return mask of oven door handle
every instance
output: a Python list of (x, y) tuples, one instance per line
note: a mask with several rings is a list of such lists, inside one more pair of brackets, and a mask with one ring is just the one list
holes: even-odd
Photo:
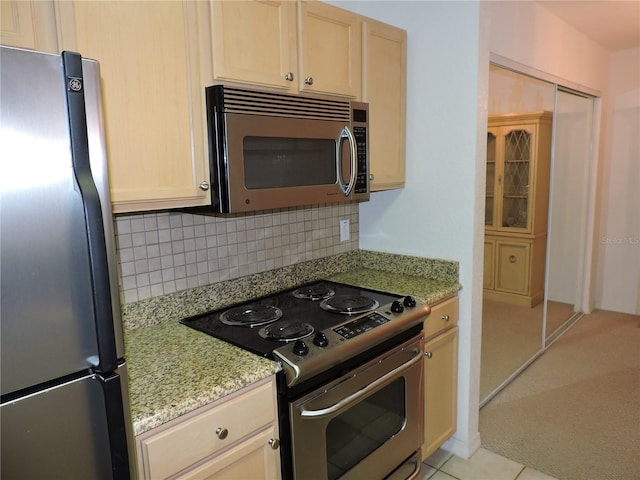
[(422, 357), (418, 348), (413, 351), (416, 355), (410, 360), (372, 382), (363, 388), (357, 391), (334, 404), (328, 407), (316, 410), (309, 410), (302, 408), (300, 413), (301, 417), (312, 418), (330, 415), (337, 412), (371, 392), (392, 378), (403, 372), (422, 361)]
[[(338, 139), (336, 161), (337, 175), (338, 183), (344, 195), (348, 197), (355, 185), (357, 174), (357, 158), (356, 141), (354, 136), (348, 126), (345, 126), (342, 130)], [(351, 171), (348, 185), (344, 182), (342, 174), (342, 143), (345, 138), (349, 141), (350, 153), (350, 165)]]

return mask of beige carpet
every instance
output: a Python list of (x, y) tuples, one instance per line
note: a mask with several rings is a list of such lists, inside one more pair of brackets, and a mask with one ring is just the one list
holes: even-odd
[[(541, 349), (543, 308), (542, 303), (532, 308), (522, 307), (485, 299), (483, 303), (483, 317), (482, 338), (480, 399), (483, 400), (504, 382), (515, 371)], [(549, 301), (547, 316), (547, 337), (551, 334), (573, 315), (573, 305)]]
[(483, 447), (513, 460), (562, 480), (640, 480), (640, 317), (609, 312), (597, 311), (582, 318), (525, 371), (480, 410), (480, 430)]

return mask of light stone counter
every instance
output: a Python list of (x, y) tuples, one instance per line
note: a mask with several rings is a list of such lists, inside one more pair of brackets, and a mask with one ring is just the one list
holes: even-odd
[(454, 262), (374, 252), (356, 251), (324, 258), (220, 283), (125, 305), (123, 311), (131, 407), (135, 435), (140, 434), (243, 388), (277, 372), (278, 364), (179, 324), (178, 320), (323, 278), (404, 295), (411, 295), (430, 305), (456, 294), (461, 288), (458, 282), (458, 263)]
[(420, 301), (429, 305), (433, 305), (445, 299), (458, 294), (459, 285), (446, 280), (430, 279), (418, 276), (368, 269), (359, 269), (354, 271), (337, 274), (329, 278), (334, 281), (376, 290), (403, 295), (410, 295)]
[(214, 401), (271, 375), (279, 371), (276, 363), (243, 350), (175, 322), (167, 322), (152, 326), (126, 331), (126, 348), (129, 388), (134, 434), (138, 435), (162, 424)]

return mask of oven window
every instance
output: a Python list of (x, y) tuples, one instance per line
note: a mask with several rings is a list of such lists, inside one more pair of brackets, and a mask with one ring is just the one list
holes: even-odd
[(328, 474), (330, 480), (337, 479), (402, 429), (406, 422), (405, 379), (399, 378), (387, 386), (358, 403), (335, 418), (328, 424), (326, 434), (326, 443)]
[(336, 140), (328, 139), (257, 137), (244, 137), (243, 144), (243, 150), (245, 181), (246, 189), (261, 189), (317, 185), (333, 185), (336, 181)]

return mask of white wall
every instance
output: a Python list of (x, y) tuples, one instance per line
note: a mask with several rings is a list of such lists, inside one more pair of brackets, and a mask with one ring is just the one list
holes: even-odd
[[(486, 144), (488, 48), (480, 48), (479, 4), (475, 2), (398, 2), (377, 1), (373, 2), (331, 2), (337, 5), (408, 30), (407, 115), (407, 181), (404, 190), (374, 193), (370, 202), (360, 205), (360, 248), (460, 261), (460, 281), (464, 287), (460, 295), (458, 431), (447, 447), (460, 456), (468, 457), (481, 445), (478, 431), (482, 274), (482, 253), (484, 193), (484, 173), (477, 170), (484, 167)], [(478, 91), (485, 92), (481, 99)]]
[(598, 257), (595, 301), (597, 308), (636, 314), (640, 314), (640, 108), (640, 48), (612, 53), (609, 74), (609, 93), (603, 114), (603, 134), (601, 151), (604, 159), (600, 173), (601, 194), (599, 207), (600, 215), (600, 225), (598, 239)]
[(533, 2), (335, 1), (331, 3), (408, 30), (407, 137), (407, 186), (404, 190), (375, 193), (370, 201), (360, 207), (360, 248), (452, 259), (460, 262), (461, 291), (459, 368), (458, 431), (448, 446), (458, 455), (469, 456), (479, 447), (478, 420), (481, 327), (482, 272), (487, 98), (489, 52), (526, 66), (595, 90), (605, 90), (608, 79), (608, 55), (606, 51)]

